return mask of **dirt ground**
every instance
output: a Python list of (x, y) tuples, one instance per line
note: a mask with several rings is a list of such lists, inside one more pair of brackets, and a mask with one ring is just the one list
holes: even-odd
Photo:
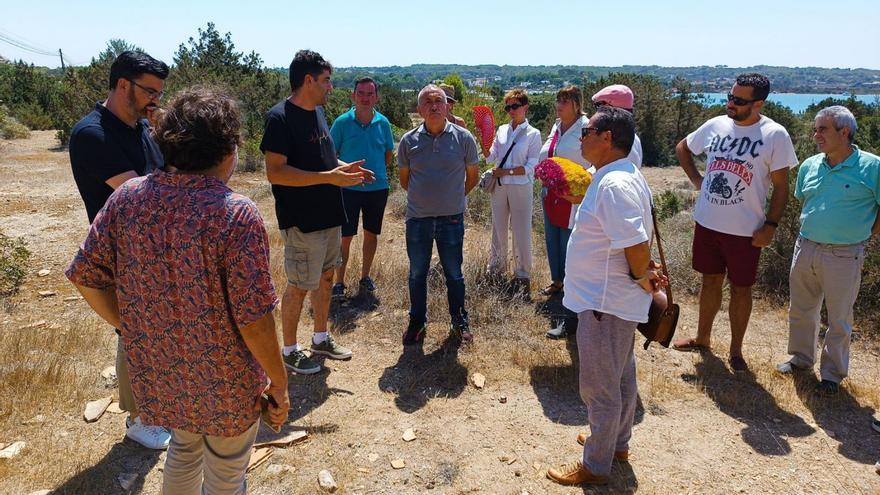
[[(854, 342), (850, 376), (838, 397), (819, 400), (810, 393), (818, 378), (810, 374), (792, 378), (776, 374), (772, 367), (786, 357), (786, 309), (757, 300), (744, 347), (752, 372), (734, 376), (726, 366), (728, 336), (726, 306), (717, 319), (712, 354), (699, 355), (637, 345), (640, 400), (628, 464), (615, 465), (610, 486), (590, 489), (558, 487), (544, 477), (547, 467), (580, 458), (575, 435), (585, 427), (587, 412), (578, 395), (573, 342), (545, 340), (548, 323), (531, 304), (508, 304), (480, 285), (477, 275), (486, 258), (488, 235), (484, 227), (468, 226), (465, 258), (470, 306), (477, 335), (475, 344), (460, 349), (445, 341), (447, 320), (442, 282), (431, 287), (429, 336), (423, 351), (403, 351), (399, 336), (406, 323), (406, 258), (401, 217), (389, 216), (381, 240), (375, 269), (381, 302), (373, 307), (356, 301), (335, 310), (335, 334), (356, 353), (350, 361), (326, 362), (327, 370), (312, 376), (290, 376), (290, 429), (306, 429), (309, 439), (285, 449), (275, 449), (269, 461), (248, 475), (251, 494), (319, 494), (318, 471), (328, 469), (339, 485), (338, 494), (553, 494), (576, 493), (721, 494), (733, 493), (880, 494), (880, 479), (872, 466), (880, 457), (880, 434), (872, 432), (869, 422), (880, 402), (880, 354), (877, 343), (864, 338)], [(74, 494), (159, 493), (162, 456), (124, 439), (124, 415), (108, 413), (93, 424), (81, 418), (86, 401), (116, 394), (99, 373), (114, 362), (115, 334), (94, 316), (62, 274), (86, 232), (87, 219), (71, 175), (66, 149), (58, 148), (52, 132), (35, 132), (29, 140), (0, 141), (0, 232), (25, 239), (32, 253), (27, 278), (18, 295), (0, 301), (0, 444), (27, 443), (19, 456), (0, 460), (0, 493), (27, 494), (40, 490)], [(270, 232), (275, 285), (282, 289), (281, 252), (272, 201), (262, 173), (236, 175), (231, 186), (257, 200)], [(655, 193), (687, 182), (679, 169), (645, 169)], [(683, 300), (679, 335), (695, 332), (697, 308), (694, 300)], [(546, 260), (539, 246), (534, 281), (536, 287), (547, 278)], [(473, 386), (474, 372), (486, 376), (484, 389)], [(360, 257), (353, 255), (350, 280), (355, 279)], [(305, 342), (310, 324), (302, 323), (299, 341)], [(402, 434), (413, 428), (416, 440), (403, 441)], [(395, 458), (406, 461), (402, 470), (390, 466)], [(120, 481), (132, 480), (126, 491)]]

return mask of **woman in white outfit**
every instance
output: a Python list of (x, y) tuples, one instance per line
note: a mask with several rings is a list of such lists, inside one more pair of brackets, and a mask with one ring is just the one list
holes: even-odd
[(527, 297), (530, 289), (530, 274), (532, 266), (532, 250), (531, 223), (533, 207), (533, 186), (534, 172), (542, 145), (540, 132), (528, 123), (526, 116), (529, 106), (527, 93), (521, 89), (512, 89), (504, 95), (505, 111), (510, 116), (510, 124), (500, 125), (486, 161), (494, 166), (492, 173), (496, 183), (491, 195), (492, 225), (493, 229), (489, 264), (488, 269), (491, 275), (500, 276), (508, 270), (508, 232), (512, 233), (513, 276), (512, 288), (515, 292)]

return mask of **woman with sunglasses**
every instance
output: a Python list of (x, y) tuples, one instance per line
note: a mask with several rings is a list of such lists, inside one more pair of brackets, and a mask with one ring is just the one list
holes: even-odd
[(512, 89), (504, 95), (504, 109), (510, 118), (510, 123), (499, 126), (486, 161), (496, 166), (491, 171), (496, 183), (491, 195), (492, 225), (493, 229), (488, 270), (492, 278), (500, 277), (507, 270), (508, 260), (507, 250), (508, 230), (513, 234), (513, 279), (510, 285), (512, 294), (528, 300), (530, 292), (530, 274), (532, 263), (531, 221), (533, 206), (533, 185), (534, 173), (541, 147), (541, 133), (527, 122), (526, 116), (529, 106), (528, 95), (523, 89)]

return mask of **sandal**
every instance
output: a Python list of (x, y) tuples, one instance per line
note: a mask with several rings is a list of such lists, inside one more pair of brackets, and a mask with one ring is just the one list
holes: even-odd
[(696, 339), (692, 338), (675, 340), (672, 344), (673, 349), (684, 352), (705, 352), (709, 350), (708, 347), (697, 343)]
[(563, 291), (563, 285), (558, 285), (554, 282), (543, 288), (538, 292), (544, 296), (551, 296), (559, 293)]

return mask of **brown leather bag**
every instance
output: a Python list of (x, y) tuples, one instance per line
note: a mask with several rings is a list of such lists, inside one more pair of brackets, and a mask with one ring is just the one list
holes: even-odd
[(652, 301), (649, 312), (647, 323), (639, 323), (637, 328), (646, 338), (643, 348), (648, 349), (651, 342), (657, 342), (662, 346), (668, 348), (673, 337), (679, 317), (680, 307), (673, 302), (672, 283), (667, 268), (655, 211), (652, 204), (652, 220), (663, 272), (669, 281), (666, 291), (668, 302), (667, 308), (663, 310)]

